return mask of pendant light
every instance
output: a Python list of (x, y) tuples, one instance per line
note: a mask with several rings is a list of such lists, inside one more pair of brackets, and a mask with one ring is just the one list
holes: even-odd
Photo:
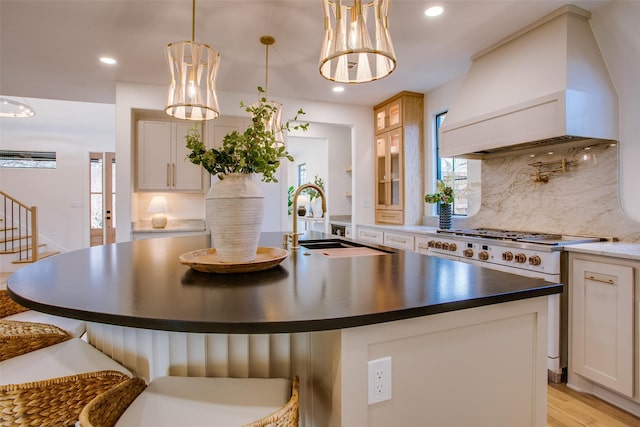
[(0, 117), (23, 118), (35, 116), (35, 112), (32, 107), (27, 104), (26, 101), (24, 103), (11, 99), (3, 97), (0, 97)]
[(269, 54), (269, 46), (275, 44), (275, 38), (267, 35), (260, 37), (260, 41), (265, 47), (265, 80), (264, 97), (266, 101), (272, 108), (272, 113), (270, 118), (265, 125), (267, 131), (271, 131), (273, 133), (276, 147), (285, 146), (285, 143), (281, 120), (282, 120), (282, 111), (283, 105), (274, 101), (268, 101), (268, 76)]
[[(373, 81), (389, 75), (396, 67), (396, 59), (388, 28), (388, 16), (390, 4), (390, 0), (366, 0), (365, 5), (362, 0), (354, 0), (352, 5), (343, 5), (343, 0), (322, 0), (324, 15), (324, 23), (325, 31), (319, 66), (320, 74), (327, 79), (342, 83), (361, 83)], [(374, 12), (374, 21), (372, 26), (367, 27), (367, 17), (371, 8)], [(369, 35), (369, 28), (373, 28), (373, 35)]]
[(220, 56), (218, 52), (206, 44), (195, 42), (195, 0), (192, 0), (192, 34), (191, 41), (176, 42), (168, 44), (166, 51), (167, 58), (170, 71), (171, 81), (168, 93), (168, 101), (165, 111), (168, 115), (182, 119), (198, 121), (214, 119), (220, 115), (217, 97), (215, 91), (215, 79), (220, 60)]

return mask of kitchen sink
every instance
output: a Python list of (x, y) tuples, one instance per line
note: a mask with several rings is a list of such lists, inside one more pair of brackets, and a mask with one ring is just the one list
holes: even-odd
[(316, 251), (324, 256), (332, 258), (353, 257), (360, 256), (383, 255), (393, 253), (393, 252), (356, 243), (339, 239), (328, 239), (326, 240), (305, 240), (299, 241), (299, 245), (305, 249)]
[(364, 247), (364, 245), (357, 244), (334, 239), (330, 240), (319, 240), (299, 241), (299, 245), (307, 249), (313, 250), (318, 249), (330, 249), (351, 248)]

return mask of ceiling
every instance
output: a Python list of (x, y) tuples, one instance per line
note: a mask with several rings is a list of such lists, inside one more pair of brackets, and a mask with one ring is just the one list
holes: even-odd
[[(196, 4), (196, 41), (209, 44), (221, 53), (221, 63), (217, 79), (217, 91), (255, 94), (256, 86), (265, 86), (265, 47), (258, 42), (261, 35), (273, 35), (277, 41), (269, 50), (269, 98), (292, 98), (372, 106), (402, 90), (426, 92), (466, 72), (472, 55), (565, 4), (566, 0), (455, 0), (391, 0), (389, 27), (398, 62), (397, 69), (389, 76), (375, 82), (346, 86), (345, 91), (337, 94), (331, 90), (336, 84), (322, 78), (317, 70), (323, 31), (321, 0), (198, 0)], [(115, 82), (126, 82), (168, 86), (168, 70), (165, 57), (165, 46), (171, 42), (191, 39), (191, 0), (0, 0), (0, 94), (18, 97), (55, 99), (104, 103), (115, 103)], [(446, 11), (439, 18), (426, 18), (423, 13), (427, 6), (442, 4)], [(578, 6), (592, 11), (607, 1), (573, 1)], [(105, 66), (97, 60), (102, 54), (118, 59), (118, 66)]]

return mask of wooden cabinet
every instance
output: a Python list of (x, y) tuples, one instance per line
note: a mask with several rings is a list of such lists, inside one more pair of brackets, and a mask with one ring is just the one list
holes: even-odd
[(375, 129), (376, 133), (384, 132), (402, 126), (402, 100), (400, 97), (387, 101), (380, 105), (374, 108), (375, 120)]
[(410, 92), (401, 93), (374, 107), (375, 137), (375, 196), (376, 210), (375, 215), (376, 223), (382, 223), (402, 225), (412, 225), (421, 224), (424, 204), (423, 196), (423, 94)]
[(377, 214), (381, 211), (389, 210), (402, 211), (403, 207), (401, 198), (403, 193), (402, 176), (403, 176), (402, 139), (401, 129), (400, 128), (380, 134), (376, 136), (376, 196), (376, 222), (389, 222), (402, 224), (402, 215), (398, 214), (396, 221), (388, 221), (380, 220)]
[(171, 191), (204, 192), (203, 168), (193, 164), (186, 158), (190, 151), (186, 148), (185, 136), (189, 129), (195, 125), (191, 123), (158, 118), (159, 119), (142, 119), (137, 121), (136, 155), (137, 153), (136, 187), (137, 191)]
[(624, 262), (618, 262), (612, 258), (599, 258), (572, 255), (570, 265), (570, 318), (571, 370), (585, 378), (629, 397), (634, 398), (634, 267)]

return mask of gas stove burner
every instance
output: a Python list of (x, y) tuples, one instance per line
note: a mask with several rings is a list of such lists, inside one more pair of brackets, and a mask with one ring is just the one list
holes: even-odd
[(504, 230), (488, 228), (473, 228), (471, 229), (460, 229), (438, 230), (438, 233), (444, 233), (457, 236), (461, 236), (483, 238), (497, 240), (536, 243), (548, 245), (563, 245), (575, 243), (598, 241), (605, 240), (597, 237), (579, 236), (567, 236), (560, 234), (539, 232), (517, 231)]

